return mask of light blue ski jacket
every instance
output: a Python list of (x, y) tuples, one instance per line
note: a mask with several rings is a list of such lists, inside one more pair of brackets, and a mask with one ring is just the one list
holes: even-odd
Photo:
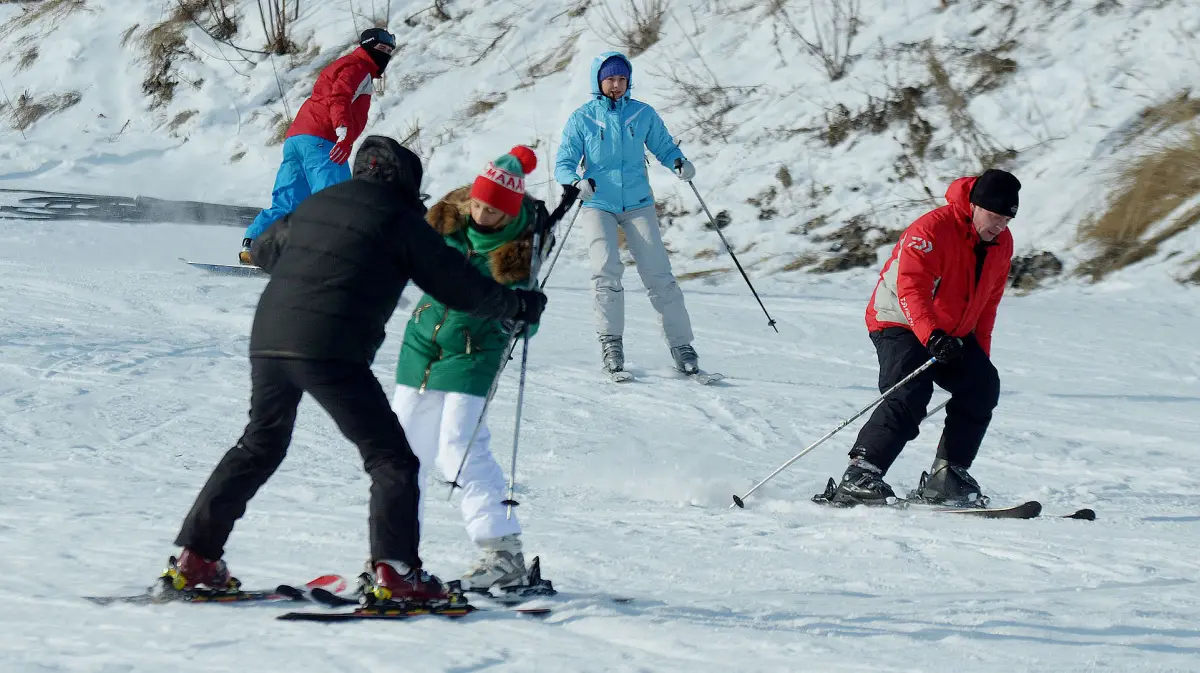
[[(683, 153), (673, 141), (663, 121), (652, 107), (629, 97), (633, 86), (632, 63), (620, 52), (607, 52), (594, 59), (591, 69), (592, 100), (577, 109), (566, 122), (556, 160), (555, 179), (562, 184), (570, 184), (579, 179), (578, 168), (583, 160), (583, 179), (593, 179), (596, 185), (595, 196), (582, 205), (615, 213), (619, 213), (653, 205), (654, 197), (649, 184), (645, 151), (647, 147), (662, 165), (673, 170), (676, 159), (685, 159)], [(630, 66), (629, 89), (620, 100), (614, 101), (601, 94), (598, 72), (603, 62), (613, 55), (624, 59)]]

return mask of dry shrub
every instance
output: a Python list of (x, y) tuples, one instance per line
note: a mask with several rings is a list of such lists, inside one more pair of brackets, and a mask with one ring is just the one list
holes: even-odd
[(184, 124), (199, 113), (194, 108), (177, 113), (174, 117), (168, 124), (168, 130), (171, 132), (175, 132)]
[(960, 90), (954, 83), (945, 64), (932, 44), (928, 42), (925, 45), (925, 63), (932, 80), (932, 84), (948, 114), (952, 129), (957, 137), (975, 157), (980, 168), (1003, 167), (1016, 158), (1016, 150), (999, 146), (994, 139), (980, 128), (968, 108), (973, 92), (969, 90)]
[(531, 85), (539, 79), (551, 75), (564, 71), (571, 63), (576, 50), (576, 46), (580, 33), (576, 32), (567, 38), (555, 48), (539, 56), (526, 68), (525, 73), (532, 81), (528, 84), (522, 84), (521, 88)]
[(23, 132), (43, 117), (57, 113), (76, 105), (81, 99), (81, 94), (77, 91), (72, 91), (61, 94), (52, 94), (36, 100), (27, 92), (21, 94), (14, 103), (9, 115), (13, 128)]
[(798, 271), (816, 264), (820, 261), (820, 256), (813, 253), (805, 253), (795, 257), (780, 270), (783, 272), (791, 272)]
[(1092, 280), (1099, 280), (1109, 273), (1154, 255), (1161, 243), (1189, 228), (1200, 220), (1200, 206), (1194, 207), (1179, 215), (1172, 223), (1147, 239), (1142, 238), (1152, 226), (1162, 222), (1188, 202), (1200, 196), (1200, 129), (1192, 128), (1186, 133), (1157, 141), (1144, 153), (1128, 164), (1115, 181), (1113, 197), (1106, 211), (1084, 223), (1080, 232), (1080, 239), (1099, 245), (1098, 255), (1079, 266), (1078, 273), (1090, 276)]
[(280, 112), (273, 112), (270, 119), (269, 124), (271, 132), (267, 142), (269, 146), (281, 145), (286, 139), (288, 131), (293, 121), (292, 117)]
[(688, 272), (676, 275), (677, 281), (685, 281), (705, 278), (711, 276), (730, 272), (734, 270), (732, 267), (722, 267), (712, 269)]
[(1143, 110), (1128, 131), (1122, 146), (1143, 135), (1150, 134), (1158, 134), (1200, 118), (1200, 99), (1193, 98), (1191, 89), (1187, 88), (1174, 97), (1164, 102), (1149, 106)]
[(464, 110), (464, 115), (468, 118), (478, 117), (486, 114), (504, 102), (507, 98), (507, 94), (501, 93), (476, 97)]
[[(853, 43), (862, 25), (861, 0), (810, 0), (807, 4), (811, 15), (813, 27), (807, 31), (801, 31), (786, 9), (786, 1), (772, 1), (767, 5), (768, 14), (773, 17), (801, 44), (803, 52), (818, 62), (831, 81), (841, 80), (858, 56), (851, 52)], [(776, 29), (775, 45), (782, 58), (783, 52), (779, 42), (778, 27)]]
[(298, 48), (297, 44), (293, 41), (291, 31), (293, 25), (299, 18), (300, 0), (257, 0), (257, 8), (264, 32), (267, 37), (266, 48), (268, 52), (279, 55), (295, 53)]
[(39, 55), (39, 50), (37, 46), (34, 46), (23, 52), (17, 64), (16, 69), (18, 72), (26, 69), (33, 65), (36, 61)]
[(602, 8), (602, 23), (609, 27), (609, 35), (604, 36), (622, 48), (626, 56), (633, 58), (643, 53), (659, 41), (667, 10), (666, 0), (623, 0), (615, 11), (606, 2)]
[[(165, 20), (149, 28), (142, 34), (140, 46), (149, 70), (142, 84), (143, 93), (151, 98), (151, 109), (162, 106), (170, 102), (179, 83), (172, 68), (179, 59), (196, 58), (188, 48), (184, 30), (195, 23), (197, 15), (207, 8), (208, 0), (180, 0)], [(126, 39), (132, 35), (132, 29), (126, 35)]]
[(42, 0), (38, 2), (29, 2), (21, 13), (11, 19), (0, 27), (0, 38), (6, 37), (18, 30), (43, 22), (52, 27), (74, 12), (84, 9), (86, 4), (84, 0)]

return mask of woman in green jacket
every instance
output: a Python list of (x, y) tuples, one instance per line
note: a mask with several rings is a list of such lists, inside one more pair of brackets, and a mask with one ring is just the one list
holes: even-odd
[[(464, 589), (524, 584), (526, 574), (518, 520), (506, 517), (506, 483), (504, 473), (489, 449), (490, 434), (483, 413), (487, 394), (500, 366), (510, 333), (499, 320), (482, 319), (447, 307), (426, 293), (419, 301), (407, 325), (397, 371), (397, 386), (392, 405), (421, 464), (418, 480), (422, 500), (417, 513), (422, 517), (427, 468), (434, 463), (447, 480), (454, 478), (465, 453), (469, 454), (458, 481), (463, 490), (462, 511), (469, 538), (481, 548), (481, 559), (463, 578)], [(426, 221), (445, 237), (447, 244), (463, 252), (479, 271), (508, 286), (526, 286), (529, 281), (533, 230), (540, 204), (524, 195), (524, 176), (536, 168), (536, 156), (528, 147), (518, 146), (486, 167), (471, 186), (453, 190), (427, 212)], [(478, 423), (480, 427), (469, 453), (467, 445)]]

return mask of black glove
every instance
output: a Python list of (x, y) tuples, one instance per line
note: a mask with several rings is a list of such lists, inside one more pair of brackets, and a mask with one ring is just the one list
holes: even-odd
[(960, 338), (947, 335), (943, 330), (937, 329), (932, 332), (927, 344), (928, 352), (939, 361), (945, 363), (951, 362), (959, 358), (962, 354), (963, 342)]
[(514, 289), (519, 301), (519, 307), (512, 319), (530, 324), (538, 323), (547, 303), (547, 297), (541, 291), (525, 289)]
[[(560, 200), (560, 205), (565, 202), (567, 207), (562, 210), (570, 209), (569, 208), (575, 200), (579, 198), (580, 190), (575, 184), (565, 184), (561, 186), (563, 191)], [(594, 186), (594, 179), (592, 183)]]
[(596, 184), (594, 179), (590, 178), (586, 180), (578, 180), (571, 185), (577, 192), (576, 196), (585, 201), (591, 200), (595, 196)]

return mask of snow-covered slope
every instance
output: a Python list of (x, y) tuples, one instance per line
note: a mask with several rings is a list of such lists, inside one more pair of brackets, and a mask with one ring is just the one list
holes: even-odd
[[(1200, 415), (1200, 363), (1190, 345), (1200, 325), (1187, 292), (1062, 288), (1004, 301), (994, 349), (1004, 382), (1000, 407), (974, 471), (999, 503), (1035, 498), (1047, 505), (1043, 519), (1013, 522), (951, 519), (921, 512), (831, 511), (807, 502), (843, 466), (857, 422), (748, 499), (746, 511), (728, 511), (729, 500), (874, 397), (874, 356), (860, 320), (870, 280), (778, 277), (763, 283), (764, 300), (780, 322), (777, 336), (737, 288), (688, 291), (704, 365), (729, 376), (725, 385), (704, 388), (674, 377), (649, 304), (631, 281), (627, 344), (639, 384), (605, 384), (599, 373), (584, 271), (561, 263), (550, 283), (550, 308), (533, 342), (517, 475), (526, 542), (565, 597), (545, 622), (483, 613), (466, 620), (328, 626), (274, 622), (278, 608), (204, 606), (96, 607), (79, 596), (136, 592), (160, 573), (182, 517), (216, 461), (242, 430), (248, 395), (246, 336), (262, 281), (203, 276), (169, 258), (181, 238), (199, 255), (218, 256), (228, 246), (225, 231), (208, 227), (54, 224), (0, 229), (0, 606), (0, 670), (11, 673), (411, 670), (434, 671), (662, 671), (1195, 672), (1200, 602), (1200, 478), (1193, 468)], [(238, 524), (225, 557), (248, 587), (303, 580), (327, 572), (356, 573), (365, 559), (367, 482), (355, 451), (317, 407), (305, 400), (290, 456)], [(453, 577), (473, 558), (456, 507), (432, 486), (421, 550), (431, 571)], [(491, 416), (495, 452), (508, 466), (517, 376), (507, 371)], [(907, 450), (890, 474), (896, 489), (908, 491), (931, 460), (938, 430), (932, 426)], [(405, 315), (398, 317), (376, 363), (381, 380), (392, 377)], [(1092, 523), (1049, 518), (1086, 505), (1100, 514)], [(122, 261), (131, 249), (142, 251), (136, 269)], [(607, 596), (633, 596), (632, 604), (614, 605)]]
[[(700, 170), (696, 183), (714, 212), (727, 211), (732, 223), (724, 231), (756, 275), (814, 266), (847, 253), (869, 267), (892, 233), (940, 199), (948, 182), (1016, 149), (1008, 164), (1024, 181), (1021, 216), (1013, 225), (1019, 253), (1051, 249), (1072, 268), (1086, 250), (1075, 245), (1079, 221), (1104, 207), (1114, 172), (1140, 149), (1136, 139), (1145, 108), (1179, 96), (1200, 77), (1194, 39), (1200, 29), (1200, 5), (1175, 0), (998, 2), (914, 0), (816, 0), (812, 3), (692, 0), (663, 3), (635, 0), (635, 6), (664, 5), (658, 40), (635, 58), (635, 95), (658, 107)], [(320, 66), (342, 53), (371, 22), (387, 23), (403, 45), (373, 110), (370, 131), (405, 138), (429, 160), (426, 189), (435, 196), (470, 179), (488, 161), (518, 142), (536, 145), (542, 165), (535, 183), (546, 180), (563, 121), (586, 98), (591, 57), (625, 41), (619, 34), (633, 24), (626, 0), (493, 1), (341, 0), (302, 3), (291, 32), (300, 53), (269, 58), (218, 43), (177, 12), (176, 2), (54, 0), (0, 6), (0, 18), (12, 17), (0, 32), (10, 67), (2, 78), (14, 105), (26, 91), (34, 102), (77, 104), (7, 135), (1, 154), (0, 186), (122, 194), (266, 205), (280, 149), (268, 144), (280, 117), (295, 113)], [(733, 268), (687, 187), (654, 165), (651, 178), (670, 225), (664, 235), (681, 273)], [(230, 43), (260, 50), (265, 40), (254, 2), (226, 2), (239, 26)], [(837, 52), (854, 26), (842, 77), (836, 80), (802, 41), (823, 39), (827, 52)], [(170, 100), (152, 109), (142, 86), (154, 67), (173, 86)], [(1189, 269), (1180, 256), (1152, 273), (1152, 279)], [(858, 21), (836, 20), (834, 9), (857, 6)], [(1160, 255), (1191, 246), (1178, 238)], [(231, 249), (241, 233), (229, 231)]]
[[(635, 58), (637, 95), (660, 108), (702, 171), (696, 182), (714, 211), (730, 210), (730, 236), (780, 327), (775, 335), (736, 275), (684, 284), (703, 365), (729, 376), (723, 386), (701, 387), (673, 376), (654, 315), (630, 273), (626, 349), (639, 383), (609, 386), (599, 377), (582, 243), (574, 234), (549, 284), (550, 307), (532, 348), (517, 475), (527, 545), (564, 596), (544, 622), (489, 612), (465, 620), (325, 626), (276, 622), (274, 607), (94, 606), (80, 596), (137, 592), (160, 573), (182, 517), (215, 462), (240, 433), (248, 400), (247, 334), (262, 281), (203, 276), (174, 259), (231, 260), (242, 231), (205, 225), (0, 221), (0, 671), (19, 673), (406, 670), (439, 671), (945, 671), (1180, 672), (1197, 670), (1200, 555), (1200, 478), (1193, 468), (1200, 422), (1199, 322), (1190, 290), (1165, 281), (1195, 249), (1195, 230), (1175, 238), (1156, 256), (1097, 285), (1065, 284), (1003, 302), (993, 352), (1003, 383), (1000, 406), (974, 471), (998, 504), (1036, 498), (1047, 506), (1044, 518), (1022, 522), (955, 519), (917, 511), (832, 511), (808, 502), (844, 465), (856, 422), (730, 512), (730, 500), (875, 397), (875, 356), (861, 323), (874, 269), (825, 276), (769, 272), (832, 244), (790, 230), (824, 234), (860, 214), (891, 230), (926, 206), (910, 201), (974, 166), (936, 86), (923, 95), (920, 116), (936, 128), (916, 177), (889, 183), (915, 108), (900, 106), (883, 132), (853, 131), (833, 148), (812, 132), (842, 102), (849, 111), (932, 76), (923, 39), (940, 45), (955, 86), (968, 90), (977, 77), (948, 45), (993, 47), (1015, 33), (1017, 70), (970, 102), (971, 118), (998, 146), (1022, 149), (1013, 167), (1027, 184), (1015, 231), (1020, 249), (1050, 249), (1072, 262), (1076, 222), (1105, 196), (1106, 174), (1136, 149), (1121, 143), (1145, 106), (1171, 96), (1200, 74), (1193, 48), (1200, 12), (1188, 2), (958, 2), (865, 0), (850, 71), (833, 84), (801, 50), (769, 1), (671, 2), (660, 41)], [(0, 80), (12, 100), (69, 106), (3, 138), (0, 187), (265, 205), (278, 159), (271, 116), (281, 111), (276, 72), (294, 113), (320, 64), (339, 53), (387, 0), (303, 2), (296, 31), (312, 59), (238, 57), (191, 27), (184, 31), (199, 60), (173, 60), (174, 97), (152, 111), (144, 94), (143, 31), (168, 17), (174, 4), (111, 0), (0, 4), (0, 19), (41, 11), (37, 20), (0, 27), (7, 65)], [(609, 46), (603, 2), (393, 2), (389, 24), (407, 45), (374, 109), (372, 130), (403, 138), (417, 121), (431, 194), (456, 186), (515, 142), (536, 143), (544, 172), (565, 116), (584, 99), (589, 58)], [(291, 454), (234, 531), (226, 558), (247, 587), (296, 582), (325, 572), (357, 573), (365, 559), (367, 481), (356, 453), (314, 404), (304, 401)], [(665, 233), (681, 272), (726, 267), (685, 186), (654, 167), (655, 191), (678, 215)], [(421, 547), (430, 571), (452, 578), (473, 558), (455, 507), (433, 488)], [(670, 69), (733, 88), (727, 140), (694, 129), (696, 110), (671, 106)], [(517, 378), (509, 368), (490, 416), (496, 453), (507, 467)], [(899, 491), (911, 489), (932, 457), (937, 417), (888, 475)], [(381, 381), (391, 380), (406, 313), (399, 311), (375, 365)], [(243, 2), (239, 46), (263, 42), (255, 8)], [(812, 36), (806, 4), (787, 9), (797, 31)], [(1095, 523), (1055, 519), (1081, 506), (1097, 509)], [(485, 114), (467, 114), (501, 92), (506, 99)]]

